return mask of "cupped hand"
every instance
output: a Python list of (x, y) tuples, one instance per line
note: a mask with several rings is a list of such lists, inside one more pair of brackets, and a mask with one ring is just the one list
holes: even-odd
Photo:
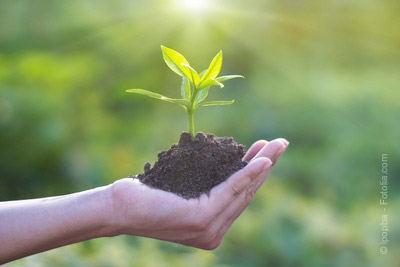
[(279, 138), (269, 142), (262, 140), (255, 142), (247, 152), (243, 159), (249, 163), (246, 167), (230, 176), (227, 180), (212, 189), (209, 196), (203, 194), (199, 198), (186, 200), (172, 193), (148, 187), (136, 179), (126, 178), (116, 181), (113, 185), (113, 205), (112, 224), (118, 234), (126, 234), (142, 236), (169, 241), (203, 249), (212, 250), (219, 246), (226, 232), (235, 220), (251, 202), (256, 192), (266, 179), (272, 167), (276, 162), (281, 154), (285, 151), (289, 143), (284, 139)]

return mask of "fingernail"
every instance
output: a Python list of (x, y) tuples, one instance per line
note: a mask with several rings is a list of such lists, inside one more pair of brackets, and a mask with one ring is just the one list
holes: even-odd
[(282, 142), (286, 148), (289, 144), (289, 143), (286, 139), (282, 139)]
[(272, 162), (269, 158), (268, 160), (265, 164), (263, 168), (263, 171), (265, 171), (271, 167), (272, 166)]
[(279, 149), (277, 152), (278, 157), (279, 156), (285, 151), (289, 144), (290, 143), (285, 140), (283, 140), (281, 141), (282, 145), (280, 149), (279, 147)]

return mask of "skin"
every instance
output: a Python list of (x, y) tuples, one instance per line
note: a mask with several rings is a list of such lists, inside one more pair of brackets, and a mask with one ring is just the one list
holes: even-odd
[(69, 195), (29, 200), (0, 202), (0, 264), (30, 255), (62, 246), (100, 237), (109, 237), (125, 234), (159, 239), (207, 250), (212, 250), (218, 247), (230, 226), (249, 204), (253, 198), (256, 192), (266, 179), (272, 167), (289, 144), (285, 139), (276, 139), (270, 142), (262, 140), (255, 142), (244, 156), (244, 160), (249, 163), (246, 167), (232, 175), (229, 179), (212, 189), (209, 196), (204, 194), (198, 198), (187, 200), (168, 192), (150, 188), (136, 180), (129, 178), (120, 179), (110, 185)]

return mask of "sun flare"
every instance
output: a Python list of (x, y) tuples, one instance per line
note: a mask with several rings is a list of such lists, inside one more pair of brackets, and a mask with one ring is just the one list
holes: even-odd
[(181, 0), (177, 2), (183, 10), (184, 9), (193, 12), (201, 12), (207, 9), (208, 7), (208, 1), (206, 0)]

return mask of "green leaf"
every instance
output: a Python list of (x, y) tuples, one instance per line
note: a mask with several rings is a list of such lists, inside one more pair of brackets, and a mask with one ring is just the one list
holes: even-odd
[(205, 88), (198, 92), (195, 99), (194, 104), (195, 107), (204, 100), (207, 96), (208, 95), (209, 87)]
[(204, 81), (208, 79), (215, 79), (218, 75), (220, 71), (222, 64), (223, 54), (222, 56), (222, 51), (219, 51), (215, 57), (214, 57), (209, 66), (205, 74), (201, 77), (200, 84)]
[(244, 76), (240, 75), (228, 75), (224, 76), (221, 76), (216, 78), (215, 80), (221, 83), (228, 80), (236, 78), (244, 78)]
[(202, 78), (206, 72), (208, 70), (207, 69), (203, 70), (199, 75), (201, 79)]
[(200, 79), (200, 77), (198, 73), (190, 66), (184, 63), (181, 63), (181, 65), (187, 69), (190, 73), (190, 79), (192, 83), (196, 86), (197, 86)]
[(167, 97), (157, 93), (152, 92), (147, 90), (141, 89), (129, 89), (125, 91), (129, 93), (134, 93), (148, 96), (154, 98), (169, 102), (178, 104), (183, 106), (188, 107), (190, 106), (190, 102), (188, 100), (184, 99), (175, 99)]
[(224, 86), (223, 84), (213, 79), (208, 79), (204, 81), (198, 86), (198, 90), (202, 90), (201, 89), (215, 85), (220, 86), (220, 88), (223, 88)]
[(234, 103), (234, 100), (230, 100), (232, 101), (211, 101), (200, 103), (196, 108), (201, 106), (205, 106), (220, 105), (226, 105)]
[(181, 76), (184, 76), (190, 79), (191, 76), (189, 71), (184, 67), (180, 64), (183, 63), (189, 65), (188, 61), (185, 59), (183, 55), (172, 49), (168, 48), (164, 46), (161, 46), (162, 53), (163, 55), (163, 59), (170, 69), (176, 73)]
[(181, 94), (182, 98), (186, 99), (190, 101), (191, 94), (190, 87), (190, 82), (187, 77), (182, 77), (181, 92)]

